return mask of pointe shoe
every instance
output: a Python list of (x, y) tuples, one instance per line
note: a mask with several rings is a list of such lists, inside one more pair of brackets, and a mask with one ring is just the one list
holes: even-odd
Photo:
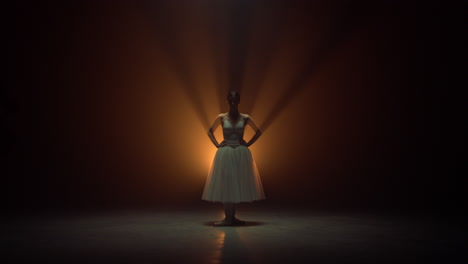
[(234, 218), (234, 225), (245, 225), (246, 222), (236, 218)]
[(216, 222), (212, 225), (217, 227), (226, 226), (230, 226), (234, 225), (234, 222), (231, 220), (229, 220), (225, 218), (226, 219), (224, 219), (221, 221)]

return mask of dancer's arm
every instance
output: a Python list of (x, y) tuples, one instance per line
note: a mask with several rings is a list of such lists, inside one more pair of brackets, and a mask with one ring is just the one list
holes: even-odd
[(221, 147), (226, 146), (226, 142), (222, 141), (224, 142), (218, 143), (218, 142), (215, 137), (213, 132), (215, 131), (217, 127), (221, 124), (221, 121), (223, 116), (221, 113), (214, 121), (213, 123), (207, 132), (208, 136), (212, 142), (217, 148)]
[(255, 131), (255, 135), (246, 143), (245, 142), (245, 146), (250, 147), (262, 134), (261, 130), (259, 129), (251, 117), (247, 115), (247, 125), (248, 125)]

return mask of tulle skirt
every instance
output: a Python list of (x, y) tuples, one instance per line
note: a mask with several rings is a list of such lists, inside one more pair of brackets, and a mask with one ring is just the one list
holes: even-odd
[(264, 193), (258, 170), (248, 147), (240, 145), (235, 148), (228, 146), (218, 148), (211, 166), (203, 192), (202, 200), (217, 202), (231, 202), (235, 203), (244, 202), (248, 202), (265, 199)]

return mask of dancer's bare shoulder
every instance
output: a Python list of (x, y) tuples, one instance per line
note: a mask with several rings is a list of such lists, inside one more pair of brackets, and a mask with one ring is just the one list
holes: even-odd
[(225, 118), (227, 115), (227, 113), (222, 113), (218, 114), (217, 118)]
[(242, 113), (239, 115), (241, 115), (243, 119), (247, 120), (251, 118), (250, 115)]

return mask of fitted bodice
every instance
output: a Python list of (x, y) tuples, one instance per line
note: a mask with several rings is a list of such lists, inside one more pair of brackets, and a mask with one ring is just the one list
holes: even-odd
[(237, 120), (231, 120), (227, 115), (223, 117), (222, 118), (222, 124), (224, 141), (230, 146), (239, 146), (243, 139), (244, 131), (246, 122), (246, 118), (243, 116), (241, 114)]

